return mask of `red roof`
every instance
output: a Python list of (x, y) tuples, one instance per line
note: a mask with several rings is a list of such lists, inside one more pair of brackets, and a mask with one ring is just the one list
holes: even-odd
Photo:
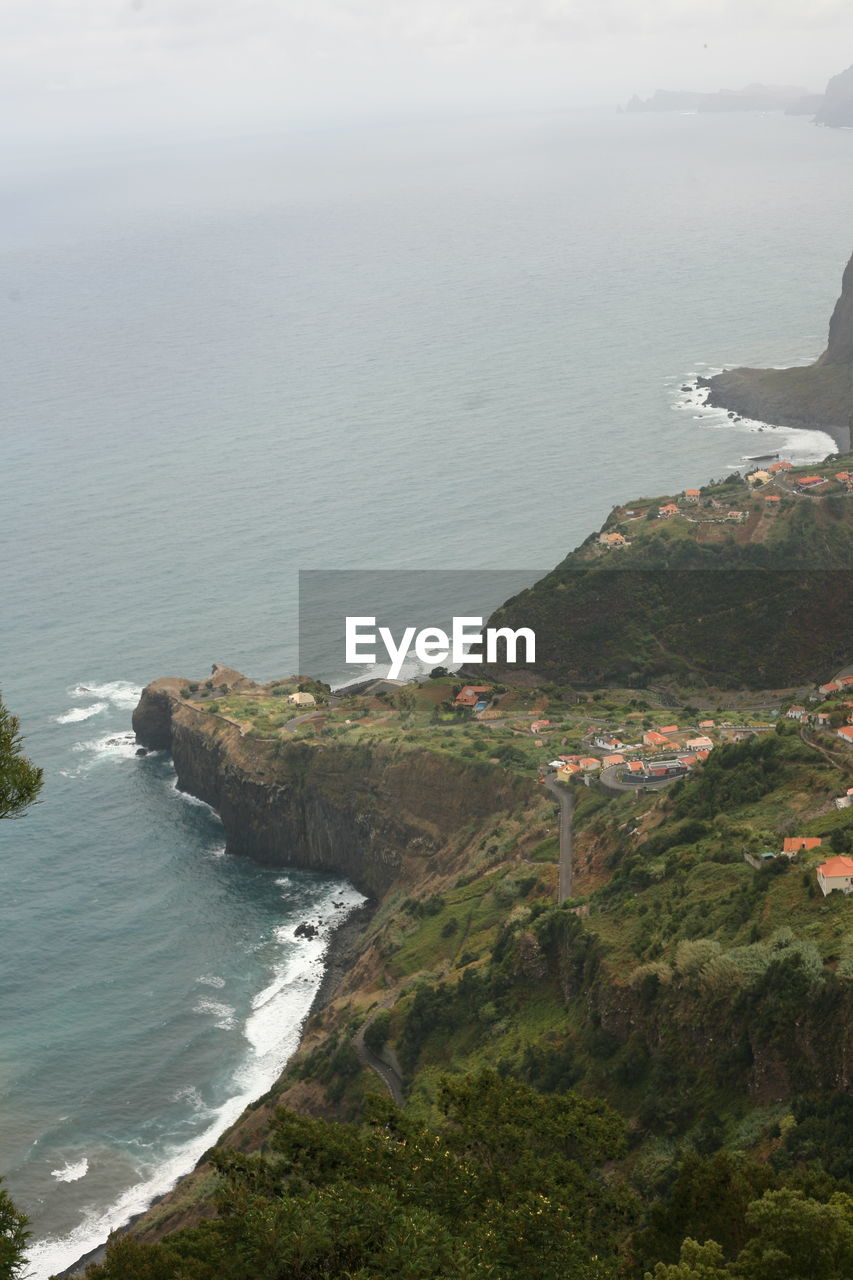
[(783, 470), (791, 469), (793, 464), (789, 461), (785, 460), (781, 460), (771, 464), (767, 469), (771, 472), (777, 472)]
[(783, 852), (788, 853), (796, 852), (800, 850), (821, 847), (822, 841), (820, 837), (793, 837), (784, 839), (783, 848)]
[(825, 878), (832, 878), (853, 876), (853, 859), (842, 855), (831, 858), (818, 866), (817, 871)]
[(811, 486), (826, 483), (825, 477), (812, 475), (811, 476), (801, 477), (796, 483), (801, 486)]

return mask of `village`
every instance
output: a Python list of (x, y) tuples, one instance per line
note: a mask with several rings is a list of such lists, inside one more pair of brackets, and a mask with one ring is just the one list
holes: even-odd
[(815, 474), (784, 459), (777, 459), (742, 476), (737, 472), (723, 481), (712, 482), (700, 488), (687, 488), (679, 496), (640, 502), (615, 509), (605, 528), (597, 537), (593, 551), (600, 555), (630, 547), (641, 533), (656, 521), (680, 521), (687, 525), (707, 527), (696, 531), (701, 541), (712, 540), (724, 534), (727, 526), (746, 526), (738, 540), (763, 540), (762, 522), (800, 500), (853, 497), (853, 471), (846, 469), (834, 470), (828, 467), (825, 474)]

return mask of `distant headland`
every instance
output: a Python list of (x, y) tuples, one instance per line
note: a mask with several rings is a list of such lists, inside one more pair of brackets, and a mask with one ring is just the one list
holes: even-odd
[(749, 418), (776, 425), (822, 430), (830, 434), (842, 452), (851, 448), (851, 419), (853, 415), (853, 257), (844, 271), (841, 293), (830, 320), (827, 349), (813, 364), (793, 368), (775, 369), (734, 368), (699, 382), (708, 389), (707, 403)]
[(698, 113), (783, 111), (788, 115), (810, 115), (816, 124), (838, 128), (853, 127), (853, 65), (830, 79), (824, 93), (814, 93), (800, 86), (752, 84), (736, 90), (721, 89), (713, 92), (686, 90), (658, 90), (645, 100), (634, 94), (624, 109), (629, 112), (663, 112)]

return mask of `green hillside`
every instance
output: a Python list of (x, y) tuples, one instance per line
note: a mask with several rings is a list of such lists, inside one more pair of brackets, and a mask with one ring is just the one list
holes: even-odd
[[(682, 494), (640, 499), (615, 509), (600, 532), (592, 535), (544, 579), (506, 603), (490, 620), (491, 625), (533, 626), (537, 636), (537, 679), (594, 686), (613, 683), (642, 685), (668, 674), (692, 684), (712, 683), (727, 687), (785, 687), (813, 681), (847, 659), (853, 626), (853, 495), (847, 482), (836, 478), (853, 466), (853, 455), (840, 455), (818, 467), (787, 469), (757, 487), (738, 476), (705, 486), (690, 500)], [(825, 478), (826, 483), (801, 493), (797, 485), (811, 472)], [(493, 669), (493, 678), (512, 679), (513, 670)], [(670, 506), (677, 509), (669, 515), (658, 514)]]

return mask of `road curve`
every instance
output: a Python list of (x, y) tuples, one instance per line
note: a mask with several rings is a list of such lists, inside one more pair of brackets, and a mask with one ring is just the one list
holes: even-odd
[(353, 1039), (353, 1046), (360, 1061), (377, 1075), (387, 1089), (396, 1105), (402, 1108), (405, 1103), (402, 1078), (392, 1065), (372, 1052), (364, 1043), (364, 1034), (376, 1015), (394, 1001), (395, 997), (379, 1006), (359, 1029)]

